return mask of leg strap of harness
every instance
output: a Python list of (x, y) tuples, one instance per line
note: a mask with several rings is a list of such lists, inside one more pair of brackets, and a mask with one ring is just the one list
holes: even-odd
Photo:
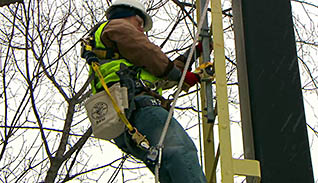
[[(136, 109), (145, 107), (150, 106), (161, 106), (161, 101), (152, 97), (147, 98), (140, 96), (135, 96), (142, 92), (147, 91), (145, 87), (137, 78), (138, 71), (134, 69), (130, 68), (123, 64), (121, 64), (120, 69), (120, 71), (116, 72), (120, 79), (121, 86), (127, 87), (128, 89), (129, 109), (125, 111), (128, 118), (132, 118), (131, 117), (133, 113)], [(157, 162), (158, 156), (158, 148), (150, 146), (148, 141), (147, 140), (148, 143), (144, 143), (144, 140), (146, 140), (146, 137), (141, 134), (135, 129), (137, 133), (131, 134), (133, 133), (125, 133), (125, 142), (128, 148), (129, 147), (133, 146), (129, 143), (129, 139), (132, 139), (142, 150), (146, 150), (147, 153), (145, 161), (149, 164), (153, 164), (153, 165)]]

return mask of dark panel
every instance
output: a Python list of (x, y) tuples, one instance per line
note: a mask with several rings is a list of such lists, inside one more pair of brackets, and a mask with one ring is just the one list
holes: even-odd
[(252, 123), (254, 136), (255, 156), (261, 163), (262, 183), (313, 183), (313, 177), (309, 146), (305, 118), (297, 58), (290, 2), (289, 0), (242, 0), (242, 7), (246, 56), (246, 61), (248, 78)]

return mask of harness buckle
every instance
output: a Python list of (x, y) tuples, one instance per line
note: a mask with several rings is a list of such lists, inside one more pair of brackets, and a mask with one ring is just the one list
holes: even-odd
[(92, 51), (92, 46), (90, 44), (90, 39), (88, 38), (83, 38), (79, 41), (81, 41), (81, 49), (80, 53), (81, 52), (80, 54), (82, 58), (85, 58), (85, 53), (86, 55), (87, 51)]
[(143, 149), (149, 150), (150, 149), (150, 145), (148, 139), (147, 141), (146, 136), (142, 135), (135, 127), (134, 129), (132, 132), (130, 131), (129, 130), (129, 134), (132, 135), (132, 140), (136, 142), (137, 146)]

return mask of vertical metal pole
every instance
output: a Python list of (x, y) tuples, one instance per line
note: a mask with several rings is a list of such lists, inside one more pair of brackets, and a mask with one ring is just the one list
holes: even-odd
[[(242, 127), (244, 152), (244, 158), (249, 159), (255, 160), (254, 142), (253, 135), (253, 128), (252, 124), (250, 104), (249, 91), (246, 60), (246, 55), (244, 37), (244, 31), (242, 15), (242, 0), (232, 0), (234, 27), (235, 40), (236, 54), (238, 71), (239, 91), (241, 114)], [(247, 179), (247, 183), (256, 183), (259, 178), (250, 176)]]
[[(212, 61), (211, 60), (210, 57), (210, 39), (213, 39), (210, 37), (209, 30), (207, 15), (206, 13), (206, 17), (204, 20), (203, 26), (200, 34), (202, 43), (203, 51), (202, 55), (203, 63)], [(215, 119), (214, 109), (213, 104), (213, 98), (212, 81), (210, 80), (206, 80), (205, 83), (206, 88), (205, 89), (206, 93), (207, 113), (208, 123), (214, 123)], [(201, 4), (205, 4), (206, 2), (206, 0), (201, 0)], [(201, 13), (203, 7), (201, 5)]]
[[(253, 152), (250, 148), (254, 145), (255, 158), (260, 160), (262, 178), (261, 179), (262, 183), (279, 183), (283, 182), (294, 183), (314, 183), (313, 176), (310, 153), (302, 95), (300, 77), (293, 26), (290, 0), (242, 0), (239, 7), (232, 7), (236, 17), (239, 10), (242, 16), (241, 23), (240, 23), (243, 28), (241, 34), (236, 34), (236, 38), (243, 35), (240, 39), (244, 42), (241, 46), (243, 46), (245, 59), (238, 59), (239, 87), (243, 87), (240, 91), (240, 95), (247, 96), (248, 100), (244, 102), (240, 100), (243, 106), (242, 115), (242, 124), (249, 121), (243, 121), (243, 117), (251, 122), (253, 133), (248, 132), (249, 137), (252, 133), (253, 141), (249, 138), (244, 138), (249, 144), (254, 141), (253, 145), (248, 147), (246, 155), (250, 156)], [(233, 0), (233, 6), (240, 2), (234, 2)], [(239, 26), (236, 21), (234, 27)]]
[[(213, 172), (213, 165), (215, 161), (214, 137), (213, 128), (213, 123), (215, 119), (214, 115), (213, 104), (213, 100), (212, 81), (205, 81), (201, 83), (201, 88), (200, 92), (201, 98), (201, 107), (203, 110), (202, 116), (203, 126), (203, 136), (204, 142), (203, 140), (204, 151), (205, 173), (208, 181), (212, 180), (212, 182), (216, 182), (215, 172)], [(200, 63), (209, 62), (210, 60), (210, 40), (208, 22), (206, 13), (206, 17), (203, 23), (202, 29), (200, 31), (199, 29), (202, 43), (203, 51), (202, 55), (200, 59)], [(206, 4), (206, 0), (197, 1), (197, 13), (198, 21), (201, 16), (201, 12), (203, 12), (204, 6)]]

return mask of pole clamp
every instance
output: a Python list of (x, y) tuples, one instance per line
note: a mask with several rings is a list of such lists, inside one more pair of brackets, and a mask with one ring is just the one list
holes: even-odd
[(207, 80), (212, 81), (210, 80), (214, 80), (215, 76), (215, 74), (214, 63), (210, 62), (205, 62), (195, 69), (193, 73), (198, 74), (200, 75), (201, 79), (201, 81)]

